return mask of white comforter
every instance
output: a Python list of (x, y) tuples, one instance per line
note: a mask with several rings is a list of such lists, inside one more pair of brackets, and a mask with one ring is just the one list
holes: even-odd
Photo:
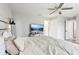
[(77, 44), (72, 43), (67, 41), (55, 39), (50, 37), (26, 37), (28, 38), (23, 38), (25, 41), (25, 48), (23, 52), (20, 52), (20, 55), (30, 55), (28, 54), (33, 55), (53, 55), (51, 54), (56, 55), (71, 55), (76, 54), (77, 55), (78, 54), (79, 56), (79, 45)]

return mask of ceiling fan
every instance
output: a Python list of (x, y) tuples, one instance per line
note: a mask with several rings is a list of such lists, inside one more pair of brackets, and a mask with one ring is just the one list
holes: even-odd
[[(62, 8), (62, 7), (64, 4), (65, 3), (60, 3), (59, 6), (55, 6), (55, 8), (48, 8), (48, 10), (55, 10), (48, 15), (50, 15), (59, 10), (69, 10), (73, 9), (73, 7)], [(63, 14), (61, 13), (63, 12), (59, 11), (59, 14)]]

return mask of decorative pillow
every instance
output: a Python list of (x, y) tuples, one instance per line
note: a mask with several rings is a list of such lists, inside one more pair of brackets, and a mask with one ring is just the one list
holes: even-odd
[(19, 51), (16, 47), (12, 40), (9, 40), (5, 41), (5, 46), (8, 53), (12, 55), (18, 55), (19, 53)]
[(23, 51), (24, 49), (24, 40), (20, 39), (15, 39), (14, 42), (17, 47), (20, 51)]

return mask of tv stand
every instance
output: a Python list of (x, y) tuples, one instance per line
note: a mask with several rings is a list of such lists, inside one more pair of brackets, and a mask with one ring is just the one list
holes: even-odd
[(36, 32), (38, 33), (34, 32), (33, 33), (29, 33), (29, 37), (31, 37), (40, 36), (44, 34), (42, 33), (40, 33)]

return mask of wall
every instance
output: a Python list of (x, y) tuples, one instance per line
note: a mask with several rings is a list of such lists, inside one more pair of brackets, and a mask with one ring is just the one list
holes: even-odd
[[(4, 3), (0, 3), (0, 20), (8, 21), (7, 17), (8, 19), (8, 17), (12, 17), (11, 11), (8, 6), (9, 5), (5, 3), (4, 5)], [(6, 27), (7, 25), (1, 22), (0, 23), (0, 29), (1, 29)], [(0, 34), (2, 31), (0, 30)]]
[(10, 8), (9, 9), (8, 4), (4, 3), (0, 3), (0, 18), (4, 19), (5, 20), (7, 19), (5, 18), (12, 17), (12, 14)]
[(16, 35), (21, 37), (25, 37), (28, 36), (29, 32), (29, 24), (36, 23), (44, 24), (43, 23), (44, 19), (38, 16), (31, 16), (20, 14), (16, 12), (17, 13), (12, 14), (14, 15), (14, 19), (16, 24)]
[(77, 17), (76, 21), (77, 19), (76, 24), (76, 30), (77, 28), (76, 33), (76, 41), (79, 42), (79, 15), (78, 13)]
[(55, 19), (51, 19), (49, 25), (49, 36), (54, 37), (52, 38), (60, 39), (64, 40), (65, 39), (64, 36), (65, 31), (64, 26), (64, 24), (65, 18), (61, 16), (56, 17)]

